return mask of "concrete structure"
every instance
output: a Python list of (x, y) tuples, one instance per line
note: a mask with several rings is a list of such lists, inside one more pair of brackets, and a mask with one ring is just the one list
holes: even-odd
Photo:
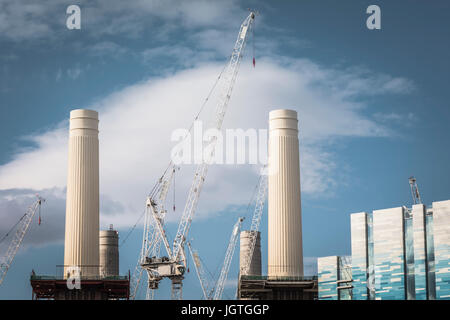
[[(248, 273), (242, 275), (262, 276), (261, 253), (261, 241), (260, 232), (257, 232), (256, 241), (254, 250)], [(249, 255), (250, 247), (250, 241), (251, 231), (241, 231), (240, 236), (240, 270), (243, 270), (244, 258)]]
[(64, 264), (66, 268), (63, 276), (68, 277), (72, 266), (80, 267), (81, 277), (94, 277), (98, 275), (99, 257), (99, 152), (98, 129), (98, 112), (90, 110), (79, 109), (70, 111), (70, 129), (67, 185), (66, 218)]
[[(406, 207), (400, 207), (373, 211), (373, 213), (355, 213), (351, 215), (352, 261), (352, 300), (419, 300), (450, 299), (450, 200), (432, 203), (432, 208), (427, 209), (424, 204), (416, 204), (410, 209)], [(339, 273), (340, 267), (336, 261), (339, 257), (319, 258), (319, 299), (339, 298)]]
[(100, 253), (100, 275), (104, 277), (119, 276), (119, 250), (118, 246), (119, 236), (117, 231), (113, 230), (113, 226), (111, 225), (109, 230), (101, 230), (100, 233), (99, 243), (100, 247), (99, 249)]
[(268, 154), (269, 158), (268, 195), (268, 277), (301, 277), (303, 273), (302, 234), (300, 187), (299, 148), (298, 131), (298, 123), (296, 110), (272, 110), (269, 115), (269, 143)]
[(62, 276), (48, 276), (32, 275), (30, 278), (30, 283), (33, 289), (32, 299), (35, 300), (45, 299), (62, 300), (111, 300), (124, 299), (128, 300), (130, 295), (129, 286), (130, 288), (130, 276), (119, 276), (106, 279), (82, 279), (80, 282), (80, 289), (68, 289), (67, 284), (67, 280), (63, 279)]
[(241, 276), (238, 286), (238, 294), (237, 296), (239, 300), (317, 300), (318, 287), (317, 286), (317, 277), (298, 277), (294, 279), (288, 278), (279, 278), (275, 279), (267, 276)]

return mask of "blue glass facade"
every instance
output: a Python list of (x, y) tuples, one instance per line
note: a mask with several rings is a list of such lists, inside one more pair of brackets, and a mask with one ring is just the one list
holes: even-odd
[[(450, 200), (438, 202), (433, 202), (432, 208), (427, 210), (425, 206), (421, 204), (414, 205), (411, 209), (401, 207), (374, 211), (372, 214), (363, 212), (351, 214), (351, 225), (352, 263), (350, 267), (352, 282), (342, 281), (345, 276), (342, 272), (343, 268), (342, 258), (336, 256), (324, 258), (319, 269), (319, 299), (321, 299), (320, 290), (325, 289), (323, 297), (335, 299), (342, 299), (365, 300), (369, 299), (386, 300), (403, 300), (450, 299)], [(349, 284), (352, 288), (350, 293)]]
[(369, 262), (368, 261), (368, 227), (367, 220), (368, 214), (364, 212), (351, 214), (351, 234), (352, 258), (353, 300), (368, 300), (368, 290), (367, 279), (369, 278), (367, 274)]
[(373, 229), (374, 251), (375, 285), (375, 296), (377, 300), (383, 300), (406, 299), (405, 286), (405, 269), (403, 233), (403, 207), (389, 209), (379, 210), (373, 211)]
[(450, 300), (450, 232), (449, 228), (450, 224), (450, 201), (433, 202), (433, 228), (435, 264), (436, 299), (441, 299)]
[(425, 207), (423, 204), (413, 205), (412, 212), (413, 221), (414, 253), (414, 260), (415, 292), (415, 296), (416, 300), (427, 300), (427, 281), (426, 248), (426, 240), (425, 223), (426, 225)]
[(434, 248), (433, 225), (433, 219), (432, 210), (427, 212), (425, 220), (426, 222), (425, 229), (426, 227), (426, 252), (427, 262), (426, 261), (427, 268), (427, 293), (428, 299), (432, 300), (436, 299), (436, 288), (435, 267)]
[(319, 282), (318, 290), (318, 294), (319, 300), (338, 300), (337, 284), (338, 278), (338, 256), (331, 256), (329, 257), (323, 257), (318, 259), (318, 284)]
[(319, 282), (318, 292), (319, 300), (352, 300), (351, 280), (352, 278), (351, 265), (351, 257), (346, 256), (342, 257), (336, 256), (318, 258), (318, 284)]

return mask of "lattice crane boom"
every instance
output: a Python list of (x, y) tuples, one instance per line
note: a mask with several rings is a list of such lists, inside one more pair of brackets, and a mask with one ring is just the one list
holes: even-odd
[(237, 241), (239, 238), (239, 233), (241, 226), (242, 222), (245, 218), (239, 218), (237, 222), (235, 223), (230, 239), (227, 249), (224, 261), (215, 289), (213, 299), (215, 300), (219, 300), (221, 299), (225, 284), (229, 271), (231, 265), (232, 257), (233, 257)]
[(9, 269), (13, 261), (15, 256), (18, 251), (23, 240), (28, 230), (32, 220), (37, 210), (40, 210), (41, 203), (46, 200), (38, 196), (38, 198), (27, 210), (25, 214), (20, 218), (16, 231), (8, 248), (6, 254), (3, 258), (4, 262), (0, 263), (0, 285), (1, 285), (6, 276), (7, 272)]

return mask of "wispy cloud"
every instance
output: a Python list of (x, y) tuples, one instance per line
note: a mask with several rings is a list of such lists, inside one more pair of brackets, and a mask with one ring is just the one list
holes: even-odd
[(382, 123), (391, 123), (400, 124), (406, 126), (410, 126), (417, 122), (418, 118), (417, 117), (414, 113), (408, 112), (410, 113), (402, 114), (393, 112), (390, 112), (386, 113), (375, 113), (373, 117)]
[(116, 43), (111, 41), (102, 41), (92, 45), (85, 49), (89, 55), (96, 57), (112, 57), (116, 58), (122, 56), (128, 52), (129, 51), (127, 48), (123, 47)]
[[(119, 0), (110, 0), (106, 1), (96, 0), (83, 0), (77, 2), (81, 9), (81, 28), (88, 34), (94, 37), (98, 37), (102, 35), (111, 35), (129, 37), (136, 37), (153, 28), (162, 26), (171, 29), (174, 25), (178, 28), (195, 28), (214, 25), (220, 25), (227, 26), (234, 23), (235, 14), (240, 9), (236, 1), (212, 1), (198, 0), (188, 1), (166, 0), (132, 1), (126, 2)], [(69, 31), (65, 27), (67, 17), (66, 8), (74, 2), (67, 0), (50, 0), (32, 3), (24, 1), (0, 0), (0, 36), (12, 41), (39, 40), (46, 38), (55, 38)]]

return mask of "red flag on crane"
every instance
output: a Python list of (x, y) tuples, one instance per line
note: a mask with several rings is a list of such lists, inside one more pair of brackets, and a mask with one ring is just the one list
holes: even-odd
[(255, 67), (255, 57), (253, 57), (253, 67)]

